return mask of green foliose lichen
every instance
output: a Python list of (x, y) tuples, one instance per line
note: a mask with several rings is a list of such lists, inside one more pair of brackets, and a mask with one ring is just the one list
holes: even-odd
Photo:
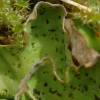
[[(32, 95), (38, 100), (55, 100), (53, 99), (62, 100), (92, 100), (99, 100), (100, 98), (100, 83), (99, 79), (100, 75), (99, 72), (100, 68), (99, 67), (100, 63), (98, 62), (93, 68), (89, 69), (81, 68), (78, 73), (72, 70), (74, 69), (71, 69), (72, 65), (73, 65), (70, 53), (68, 47), (68, 35), (66, 31), (64, 30), (63, 25), (64, 18), (66, 14), (64, 7), (60, 5), (54, 5), (49, 3), (41, 2), (34, 7), (35, 15), (36, 19), (30, 21), (26, 23), (24, 27), (21, 23), (22, 27), (21, 31), (26, 30), (24, 32), (28, 33), (29, 38), (27, 42), (28, 42), (26, 46), (25, 45), (24, 47), (22, 42), (22, 46), (18, 45), (1, 46), (0, 49), (0, 99), (13, 99), (18, 89), (18, 84), (19, 86), (20, 82), (25, 76), (31, 70), (34, 63), (36, 63), (45, 56), (51, 57), (50, 58), (55, 62), (52, 64), (49, 60), (46, 64), (39, 66), (42, 66), (31, 79), (28, 83), (29, 88), (29, 92), (32, 91)], [(70, 80), (68, 83), (62, 84), (53, 73), (53, 65), (54, 64), (56, 68), (55, 72), (56, 71), (58, 75), (61, 79)], [(21, 100), (29, 100), (30, 97), (26, 95), (26, 99), (24, 96)], [(16, 26), (16, 21), (15, 24)]]

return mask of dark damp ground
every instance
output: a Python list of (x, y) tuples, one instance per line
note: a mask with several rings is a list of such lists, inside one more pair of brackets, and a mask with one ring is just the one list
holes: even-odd
[(0, 43), (1, 45), (5, 45), (10, 44), (12, 39), (11, 38), (12, 33), (13, 33), (11, 29), (11, 28), (4, 24), (3, 24), (1, 25), (0, 26)]

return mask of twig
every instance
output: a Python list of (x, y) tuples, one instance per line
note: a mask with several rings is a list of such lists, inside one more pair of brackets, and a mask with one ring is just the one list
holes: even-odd
[(88, 11), (86, 12), (91, 12), (93, 10), (85, 6), (71, 0), (60, 0), (63, 2), (67, 3), (76, 7), (80, 9), (81, 10)]

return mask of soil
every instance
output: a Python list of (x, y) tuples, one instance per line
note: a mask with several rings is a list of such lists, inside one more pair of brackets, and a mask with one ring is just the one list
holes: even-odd
[(3, 37), (1, 38), (0, 39), (0, 45), (7, 45), (11, 43), (12, 39), (12, 33), (13, 33), (11, 29), (12, 28), (7, 27), (7, 25), (0, 25), (0, 37)]

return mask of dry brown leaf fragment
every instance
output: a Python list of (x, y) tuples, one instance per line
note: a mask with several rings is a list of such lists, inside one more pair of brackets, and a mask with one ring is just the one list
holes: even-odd
[(75, 26), (73, 21), (70, 19), (66, 19), (64, 25), (65, 23), (65, 29), (68, 31), (70, 39), (71, 46), (72, 54), (76, 59), (79, 63), (81, 65), (83, 65), (87, 68), (93, 66), (97, 61), (100, 57), (100, 54), (92, 48), (88, 47), (87, 43), (83, 36), (80, 34)]

